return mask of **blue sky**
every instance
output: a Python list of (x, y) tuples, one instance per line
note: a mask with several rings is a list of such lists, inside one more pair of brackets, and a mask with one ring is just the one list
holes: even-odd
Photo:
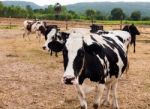
[[(58, 2), (62, 4), (63, 5), (71, 4), (81, 2), (101, 2), (105, 1), (114, 2), (121, 2), (119, 1), (124, 2), (150, 2), (150, 0), (10, 0), (13, 1), (28, 1), (33, 2), (37, 4), (42, 6), (43, 5), (51, 5), (49, 4), (53, 5)], [(0, 0), (1, 1), (8, 1), (6, 0)]]

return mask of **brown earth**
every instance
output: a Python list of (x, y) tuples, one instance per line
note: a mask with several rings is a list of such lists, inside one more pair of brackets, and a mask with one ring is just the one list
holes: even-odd
[[(44, 41), (44, 37), (40, 43), (39, 43), (38, 39), (36, 39), (34, 34), (30, 35), (32, 41), (24, 40), (22, 37), (23, 30), (22, 27), (22, 23), (24, 19), (4, 19), (0, 18), (0, 27), (2, 27), (0, 30), (0, 109), (80, 109), (79, 101), (77, 97), (76, 91), (75, 91), (73, 86), (66, 86), (61, 83), (61, 78), (63, 74), (63, 66), (62, 53), (59, 53), (59, 57), (51, 56), (41, 48)], [(119, 104), (121, 109), (150, 109), (150, 48), (150, 34), (142, 34), (136, 38), (138, 39), (136, 49), (137, 50), (135, 54), (132, 52), (134, 48), (130, 47), (129, 54), (130, 64), (130, 68), (127, 76), (125, 73), (123, 78), (119, 81), (118, 92), (118, 96)], [(69, 22), (69, 27), (87, 27), (90, 25), (87, 23)], [(93, 98), (94, 92), (90, 92), (87, 96), (88, 105), (88, 109), (92, 109)], [(148, 33), (150, 30), (150, 26), (138, 26), (140, 31), (143, 33)], [(49, 21), (50, 24), (58, 24), (63, 30), (65, 26), (65, 22), (55, 21)], [(2, 26), (9, 26), (11, 20), (11, 24), (13, 24), (17, 26), (11, 29), (5, 28), (4, 30)], [(106, 29), (112, 29), (120, 27), (116, 25), (109, 26), (111, 25), (105, 25)], [(111, 109), (111, 107), (106, 107), (102, 106), (101, 109)]]

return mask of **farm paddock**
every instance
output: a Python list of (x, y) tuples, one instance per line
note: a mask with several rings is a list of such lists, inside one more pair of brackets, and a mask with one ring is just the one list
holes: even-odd
[[(15, 26), (8, 30), (9, 20), (7, 19), (0, 18), (0, 109), (80, 109), (80, 104), (73, 86), (66, 86), (61, 83), (61, 79), (63, 74), (63, 66), (62, 53), (59, 53), (58, 59), (54, 56), (50, 56), (47, 52), (42, 50), (44, 39), (40, 43), (36, 38), (35, 34), (30, 35), (32, 41), (24, 40), (22, 37), (23, 32), (22, 27), (22, 23), (25, 19), (12, 19), (11, 21)], [(139, 36), (137, 36), (137, 40), (136, 53), (132, 53), (133, 49), (134, 48), (130, 47), (129, 52), (130, 68), (127, 74), (124, 74), (118, 85), (118, 98), (120, 109), (150, 109), (150, 47), (150, 34), (142, 34)], [(94, 91), (87, 94), (87, 100), (89, 108), (90, 109), (92, 108)], [(89, 27), (88, 23), (80, 25), (82, 23), (73, 22), (71, 25), (71, 21), (69, 25), (71, 27)], [(138, 26), (139, 30), (143, 33), (150, 33), (150, 26), (143, 26)], [(49, 24), (56, 24), (60, 25), (61, 29), (65, 30), (65, 23), (58, 21), (49, 21)], [(109, 29), (118, 28), (118, 25), (105, 25), (104, 28)], [(106, 107), (102, 106), (102, 109), (110, 109), (110, 107)], [(85, 81), (90, 85), (93, 86), (89, 81)]]

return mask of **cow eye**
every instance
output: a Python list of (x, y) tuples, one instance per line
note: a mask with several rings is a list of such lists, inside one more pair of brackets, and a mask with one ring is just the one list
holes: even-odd
[(62, 37), (58, 36), (58, 39), (61, 40), (61, 38)]
[(54, 40), (54, 36), (53, 35), (52, 40)]

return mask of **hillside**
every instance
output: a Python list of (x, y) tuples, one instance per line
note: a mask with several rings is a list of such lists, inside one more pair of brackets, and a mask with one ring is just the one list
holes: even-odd
[(43, 9), (47, 7), (48, 6), (40, 6), (32, 2), (20, 1), (2, 1), (2, 3), (6, 6), (11, 6), (11, 5), (23, 7), (25, 8), (28, 4), (29, 5), (33, 8), (31, 9), (41, 9), (42, 8)]
[[(77, 12), (81, 12), (81, 13), (88, 9), (92, 9), (99, 10), (104, 13), (109, 14), (112, 9), (115, 8), (122, 8), (127, 15), (129, 15), (134, 11), (141, 11), (142, 15), (145, 16), (150, 16), (150, 10), (149, 5), (150, 7), (150, 2), (85, 2), (83, 3), (79, 3), (68, 5), (66, 5), (66, 6), (68, 10), (72, 10)], [(4, 5), (9, 6), (13, 5), (16, 6), (26, 7), (26, 5), (30, 5), (33, 9), (38, 9), (42, 8), (43, 9), (47, 7), (48, 6), (44, 6), (42, 7), (36, 4), (31, 2), (19, 1), (2, 1)]]
[(90, 3), (86, 2), (84, 3), (80, 3), (69, 5), (67, 5), (67, 9), (72, 10), (79, 12), (83, 12), (88, 9), (93, 9), (100, 10), (102, 12), (106, 13), (110, 13), (110, 12), (112, 9), (117, 7), (118, 8), (122, 8), (127, 15), (128, 15), (132, 14), (130, 13), (136, 10), (137, 12), (137, 10), (141, 11), (142, 15), (145, 16), (150, 16), (150, 10), (149, 5), (150, 7), (150, 2), (91, 2), (93, 3), (89, 2)]

